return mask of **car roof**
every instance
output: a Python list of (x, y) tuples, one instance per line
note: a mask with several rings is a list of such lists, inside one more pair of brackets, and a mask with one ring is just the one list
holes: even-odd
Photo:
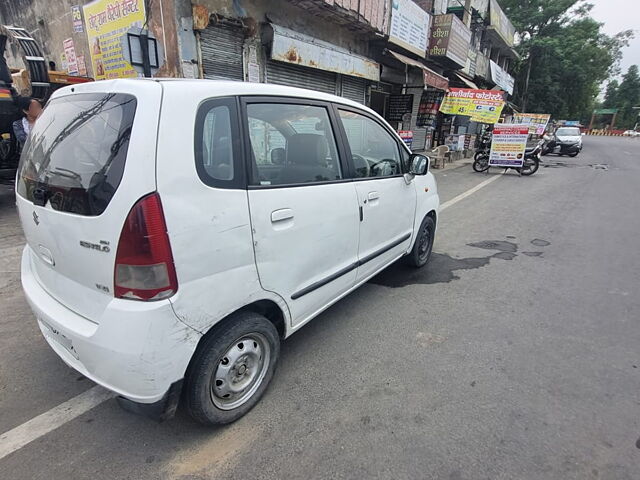
[(111, 92), (126, 91), (128, 85), (135, 84), (138, 88), (146, 82), (150, 89), (157, 88), (157, 85), (161, 85), (164, 91), (170, 94), (177, 93), (185, 96), (185, 92), (205, 98), (246, 95), (275, 96), (303, 98), (337, 103), (366, 111), (377, 116), (377, 114), (364, 105), (346, 98), (318, 91), (274, 84), (219, 80), (199, 79), (164, 78), (135, 78), (129, 79), (102, 80), (95, 82), (89, 82), (61, 89), (54, 92), (53, 97), (63, 95), (72, 89), (78, 92), (93, 92), (106, 91)]

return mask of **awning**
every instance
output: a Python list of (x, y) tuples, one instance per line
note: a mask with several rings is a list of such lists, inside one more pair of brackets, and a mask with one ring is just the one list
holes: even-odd
[(385, 51), (389, 53), (396, 59), (404, 64), (418, 68), (423, 70), (425, 84), (441, 90), (447, 90), (448, 88), (449, 80), (445, 77), (437, 73), (430, 69), (418, 60), (414, 60), (406, 56), (390, 50)]
[(475, 83), (461, 75), (458, 74), (454, 72), (454, 75), (461, 81), (470, 88), (478, 90), (479, 88)]

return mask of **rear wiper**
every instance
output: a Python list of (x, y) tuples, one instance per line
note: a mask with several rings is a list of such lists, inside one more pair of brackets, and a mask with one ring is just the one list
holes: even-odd
[(34, 205), (41, 206), (45, 206), (50, 196), (50, 190), (44, 184), (40, 184), (35, 188), (33, 189), (32, 193), (33, 201)]

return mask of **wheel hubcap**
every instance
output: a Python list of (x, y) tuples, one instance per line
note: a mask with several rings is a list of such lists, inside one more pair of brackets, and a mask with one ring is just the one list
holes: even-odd
[(270, 349), (269, 344), (264, 336), (258, 333), (254, 333), (242, 337), (234, 342), (222, 356), (219, 361), (211, 382), (211, 398), (214, 405), (223, 410), (230, 410), (238, 407), (248, 401), (259, 387), (267, 371), (270, 358)]

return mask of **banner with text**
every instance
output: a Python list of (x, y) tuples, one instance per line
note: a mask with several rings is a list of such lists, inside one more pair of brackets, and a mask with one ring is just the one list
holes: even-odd
[(471, 120), (476, 122), (493, 124), (498, 122), (505, 103), (504, 98), (504, 92), (493, 90), (480, 90), (461, 88), (451, 88), (440, 107), (441, 112), (447, 114), (469, 116)]
[(524, 154), (529, 133), (529, 126), (516, 124), (496, 124), (493, 131), (489, 162), (490, 166), (518, 167), (522, 167), (524, 160)]
[(96, 0), (83, 7), (85, 27), (89, 46), (94, 79), (98, 80), (128, 77), (136, 77), (138, 72), (124, 59), (121, 44), (121, 36), (127, 32), (132, 26), (142, 27), (145, 19), (144, 0)]
[(530, 134), (542, 135), (543, 134), (550, 119), (550, 114), (541, 114), (523, 113), (513, 114), (513, 124), (527, 124), (530, 128)]

